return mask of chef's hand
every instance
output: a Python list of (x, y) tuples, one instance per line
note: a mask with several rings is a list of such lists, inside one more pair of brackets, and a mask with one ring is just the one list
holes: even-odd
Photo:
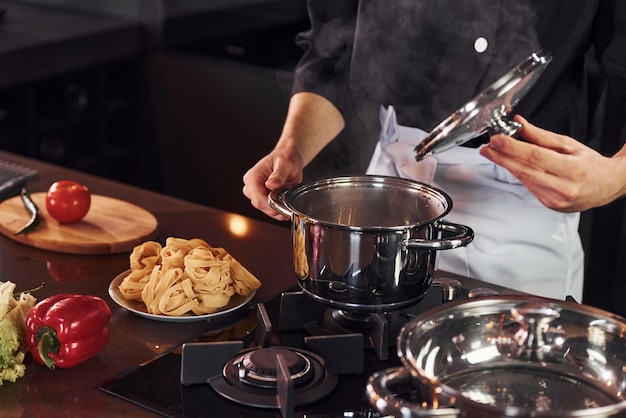
[(300, 154), (293, 148), (286, 147), (282, 148), (277, 148), (257, 162), (252, 168), (247, 171), (243, 177), (244, 186), (243, 189), (243, 194), (250, 199), (252, 205), (272, 218), (279, 220), (286, 220), (286, 218), (275, 210), (271, 208), (268, 202), (268, 195), (270, 191), (279, 190), (300, 183), (303, 178), (303, 160)]
[(505, 168), (526, 186), (541, 203), (547, 207), (562, 212), (577, 212), (604, 205), (626, 194), (626, 146), (612, 157), (605, 157), (587, 146), (567, 136), (561, 135), (536, 127), (520, 116), (515, 116), (516, 121), (523, 125), (520, 135), (526, 142), (502, 135), (494, 135), (489, 143), (480, 149), (480, 154)]
[(277, 190), (300, 183), (303, 178), (303, 169), (344, 127), (343, 117), (337, 108), (327, 99), (317, 94), (308, 92), (298, 92), (291, 97), (285, 123), (280, 137), (273, 151), (264, 157), (245, 174), (243, 178), (244, 185), (243, 190), (244, 195), (250, 199), (253, 206), (274, 219), (285, 220), (284, 216), (279, 214), (269, 206), (267, 199), (270, 191)]

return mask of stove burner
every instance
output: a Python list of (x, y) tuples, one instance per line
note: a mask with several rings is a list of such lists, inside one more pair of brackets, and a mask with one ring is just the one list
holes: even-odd
[(287, 380), (289, 385), (293, 385), (293, 406), (297, 407), (317, 401), (330, 394), (336, 388), (338, 380), (338, 374), (330, 371), (325, 368), (323, 359), (310, 351), (286, 347), (266, 347), (248, 350), (240, 354), (225, 366), (222, 376), (217, 376), (209, 380), (209, 384), (218, 394), (239, 404), (261, 408), (280, 408), (280, 400), (277, 395), (281, 390), (281, 378), (278, 368), (278, 357), (282, 359), (288, 372)]
[(312, 378), (312, 367), (311, 360), (302, 353), (282, 347), (267, 347), (269, 348), (258, 349), (242, 354), (233, 360), (231, 365), (225, 367), (224, 372), (227, 377), (234, 381), (234, 374), (237, 373), (237, 378), (241, 381), (255, 386), (269, 388), (276, 388), (277, 384), (278, 375), (276, 358), (279, 354), (283, 356), (291, 378), (295, 385)]
[(354, 313), (342, 310), (329, 310), (326, 314), (324, 319), (331, 329), (334, 324), (335, 323), (343, 325), (348, 328), (353, 329), (366, 329), (371, 327), (371, 323), (370, 318), (368, 314)]
[[(353, 312), (329, 312), (327, 306), (300, 291), (285, 293), (268, 301), (267, 305), (279, 326), (273, 329), (268, 313), (263, 304), (258, 305), (255, 327), (246, 327), (246, 336), (230, 334), (234, 328), (238, 330), (238, 316), (226, 316), (215, 320), (212, 330), (226, 324), (228, 340), (195, 341), (184, 344), (180, 354), (173, 352), (155, 359), (100, 387), (107, 392), (166, 416), (243, 416), (292, 418), (305, 416), (330, 417), (379, 417), (381, 413), (374, 411), (364, 395), (367, 377), (384, 368), (401, 366), (400, 360), (385, 348), (385, 330), (395, 328), (383, 313), (370, 313), (367, 318), (355, 316)], [(435, 283), (420, 303), (396, 312), (409, 320), (428, 309), (458, 298), (468, 298), (468, 290), (460, 287), (458, 281), (446, 278), (445, 282)], [(395, 385), (391, 388), (395, 395), (418, 402), (421, 394), (411, 385)], [(350, 328), (348, 333), (329, 332), (325, 317), (331, 319), (337, 328)], [(370, 329), (380, 331), (379, 343), (374, 341), (379, 337), (369, 334)], [(300, 355), (306, 358), (310, 365), (303, 366)], [(343, 324), (338, 326), (333, 316), (338, 316)], [(239, 359), (241, 366), (234, 366), (235, 359)], [(299, 376), (308, 367), (305, 378)], [(225, 364), (230, 369), (225, 377)], [(314, 357), (300, 349), (315, 353)], [(239, 380), (242, 374), (247, 381)]]
[(402, 315), (398, 312), (382, 314), (358, 313), (341, 310), (330, 309), (325, 312), (323, 322), (324, 326), (328, 331), (336, 333), (350, 333), (357, 332), (362, 334), (366, 337), (370, 337), (373, 333), (377, 332), (377, 325), (374, 319), (380, 314), (389, 325), (387, 331), (391, 337), (390, 342), (395, 340), (394, 336), (399, 332), (402, 327), (407, 321), (407, 317)]

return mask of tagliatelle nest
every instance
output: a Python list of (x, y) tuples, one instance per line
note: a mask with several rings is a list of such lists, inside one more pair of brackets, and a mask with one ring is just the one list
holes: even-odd
[(157, 242), (149, 241), (135, 247), (130, 256), (131, 272), (123, 280), (119, 287), (121, 294), (128, 300), (141, 300), (146, 306), (148, 313), (172, 316), (180, 316), (191, 312), (197, 315), (210, 314), (227, 305), (234, 294), (246, 296), (261, 285), (260, 281), (238, 262), (224, 249), (212, 247), (201, 239), (187, 239), (169, 237), (164, 248)]

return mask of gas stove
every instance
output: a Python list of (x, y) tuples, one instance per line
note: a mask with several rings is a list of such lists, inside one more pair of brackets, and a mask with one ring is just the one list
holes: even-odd
[(157, 413), (169, 417), (223, 416), (238, 417), (382, 417), (369, 403), (365, 394), (367, 379), (376, 371), (400, 365), (395, 346), (397, 335), (404, 324), (428, 309), (450, 300), (493, 293), (490, 289), (463, 289), (455, 279), (438, 279), (418, 304), (400, 311), (389, 313), (355, 313), (331, 309), (296, 289), (282, 294), (248, 312), (243, 318), (230, 317), (221, 329), (164, 354), (102, 385), (102, 390)]

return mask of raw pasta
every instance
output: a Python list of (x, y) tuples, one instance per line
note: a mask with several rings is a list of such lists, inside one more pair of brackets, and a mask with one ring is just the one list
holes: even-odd
[(237, 294), (245, 296), (260, 286), (260, 281), (231, 256), (225, 249), (212, 247), (201, 239), (187, 239), (169, 237), (164, 248), (157, 242), (146, 242), (134, 248), (130, 256), (131, 272), (123, 280), (119, 287), (121, 294), (129, 300), (141, 300), (145, 304), (148, 313), (161, 315), (176, 316), (192, 313), (197, 315), (210, 314), (227, 305), (233, 295)]

